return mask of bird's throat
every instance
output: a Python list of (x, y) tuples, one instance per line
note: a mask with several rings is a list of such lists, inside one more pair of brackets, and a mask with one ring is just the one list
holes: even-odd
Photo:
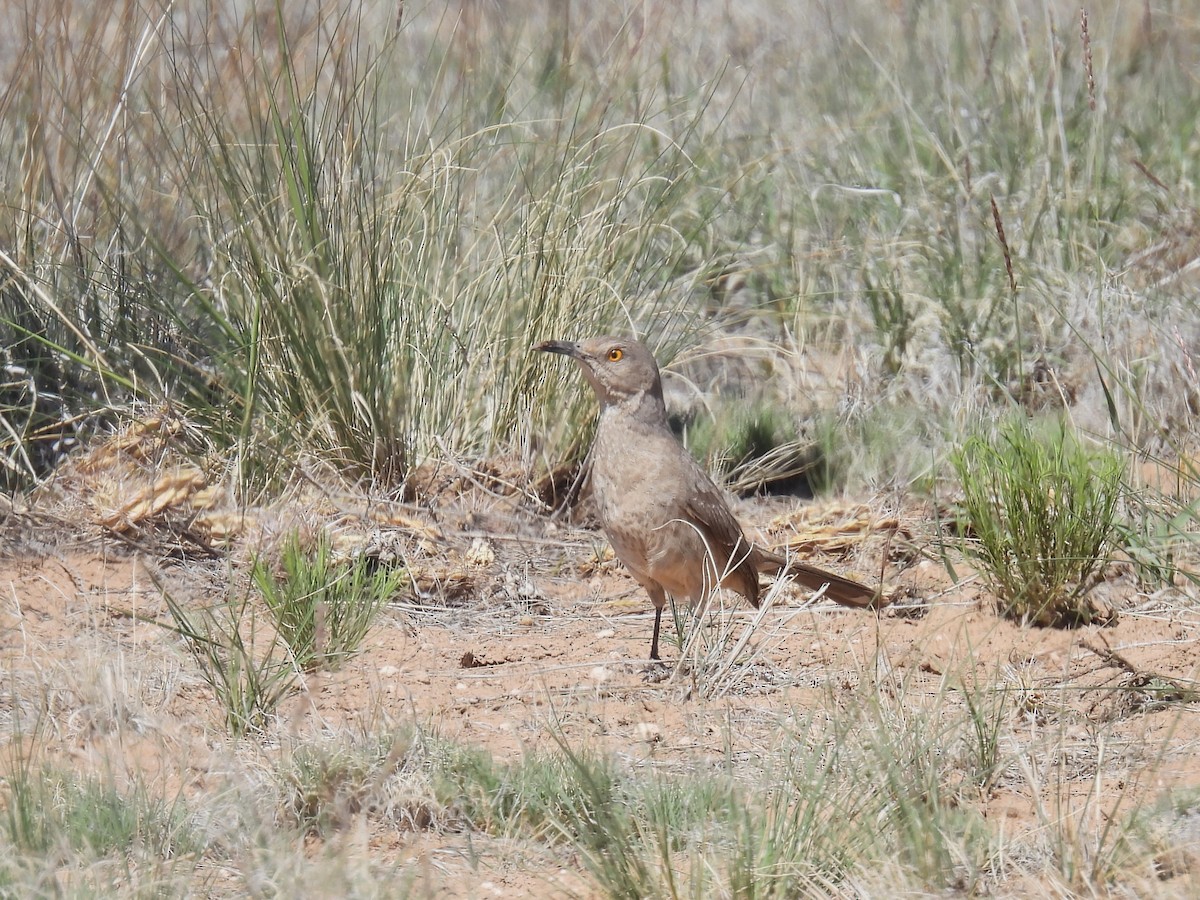
[(602, 427), (605, 419), (614, 422), (620, 421), (623, 428), (633, 424), (662, 428), (667, 427), (667, 418), (664, 401), (660, 394), (647, 391), (641, 391), (616, 398), (610, 397), (601, 414)]

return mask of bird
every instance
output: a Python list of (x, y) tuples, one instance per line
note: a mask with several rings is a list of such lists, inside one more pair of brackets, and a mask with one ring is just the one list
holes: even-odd
[(736, 591), (757, 609), (760, 599), (759, 573), (786, 573), (813, 590), (825, 588), (826, 596), (840, 604), (863, 609), (881, 605), (882, 592), (859, 582), (798, 561), (789, 560), (748, 541), (719, 488), (677, 439), (669, 427), (658, 364), (646, 344), (631, 338), (607, 335), (578, 341), (546, 340), (531, 349), (573, 358), (599, 399), (599, 416), (590, 453), (592, 495), (599, 521), (618, 559), (647, 592), (655, 610), (650, 660), (658, 660), (661, 619), (668, 597), (694, 605), (703, 603), (718, 585)]

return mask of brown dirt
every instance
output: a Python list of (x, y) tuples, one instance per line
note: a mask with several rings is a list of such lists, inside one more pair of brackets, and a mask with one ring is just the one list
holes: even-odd
[[(816, 562), (845, 570), (878, 571), (886, 555), (886, 579), (912, 597), (878, 615), (839, 608), (792, 590), (761, 628), (770, 650), (730, 694), (703, 700), (685, 672), (660, 682), (646, 678), (651, 613), (639, 588), (604, 552), (603, 540), (585, 528), (558, 523), (480, 485), (459, 485), (453, 500), (430, 510), (326, 497), (248, 513), (233, 562), (298, 522), (329, 529), (344, 545), (404, 558), (413, 574), (413, 591), (386, 611), (361, 652), (335, 673), (315, 675), (284, 707), (275, 742), (349, 730), (360, 733), (405, 721), (506, 758), (553, 747), (552, 729), (577, 746), (615, 753), (632, 764), (694, 767), (761, 752), (776, 743), (781, 723), (826, 704), (856, 703), (864, 684), (907, 703), (960, 702), (963, 686), (1005, 684), (1015, 692), (1007, 749), (1053, 737), (1055, 753), (1074, 754), (1067, 807), (1101, 791), (1115, 807), (1153, 798), (1166, 789), (1200, 787), (1198, 707), (1169, 692), (1191, 689), (1200, 667), (1200, 608), (1182, 591), (1141, 594), (1126, 576), (1105, 585), (1106, 599), (1121, 615), (1116, 626), (1068, 631), (1021, 627), (999, 619), (974, 583), (953, 585), (942, 565), (921, 554), (932, 533), (922, 509), (908, 510), (898, 538), (867, 532), (857, 545), (832, 525), (868, 507), (818, 507), (803, 516), (786, 500), (740, 505), (740, 516), (780, 545), (806, 528), (839, 536), (838, 557), (816, 555)], [(229, 559), (173, 559), (182, 543), (161, 511), (114, 537), (75, 490), (64, 490), (1, 523), (8, 550), (0, 561), (0, 667), (7, 675), (1, 712), (10, 735), (43, 708), (42, 753), (82, 770), (110, 771), (164, 785), (199, 803), (228, 783), (231, 759), (272, 752), (228, 741), (215, 702), (178, 637), (152, 576), (194, 603), (222, 596), (229, 579)], [(493, 842), (467, 851), (462, 834), (402, 831), (392, 824), (368, 821), (331, 841), (339, 851), (390, 863), (407, 862), (434, 896), (543, 896), (565, 888), (586, 894), (588, 882), (577, 859)], [(1038, 828), (1038, 807), (1065, 799), (1052, 784), (1036, 797), (1026, 778), (1005, 777), (977, 800), (986, 815), (1006, 817), (1014, 831)], [(1195, 858), (1171, 858), (1177, 887), (1194, 878)], [(667, 655), (674, 658), (673, 627), (665, 622)], [(313, 839), (304, 852), (322, 853), (330, 847)]]

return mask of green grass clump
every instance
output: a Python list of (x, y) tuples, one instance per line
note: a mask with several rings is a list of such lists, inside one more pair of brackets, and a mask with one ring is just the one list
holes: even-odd
[(360, 558), (346, 562), (332, 560), (329, 536), (322, 534), (311, 551), (306, 551), (299, 537), (294, 534), (284, 542), (280, 555), (281, 575), (276, 575), (267, 561), (260, 557), (253, 562), (251, 579), (273, 617), (274, 624), (301, 669), (311, 671), (321, 668), (334, 669), (357, 650), (383, 607), (395, 594), (401, 583), (401, 573), (382, 569), (371, 571), (369, 560)]
[[(83, 3), (58, 16), (50, 4), (35, 3), (15, 27), (20, 60), (0, 58), (0, 142), (30, 165), (0, 161), (0, 199), (12, 212), (0, 230), (0, 485), (24, 486), (48, 473), (68, 440), (106, 408), (140, 398), (169, 398), (204, 423), (207, 436), (235, 458), (240, 489), (279, 488), (300, 449), (333, 461), (358, 476), (396, 488), (424, 459), (447, 452), (474, 455), (509, 449), (547, 431), (562, 455), (582, 454), (581, 416), (560, 416), (566, 379), (547, 379), (529, 347), (536, 340), (632, 327), (677, 343), (692, 314), (679, 315), (706, 249), (700, 245), (720, 210), (698, 202), (710, 193), (701, 150), (723, 117), (711, 108), (721, 73), (675, 74), (663, 91), (651, 83), (660, 55), (632, 47), (578, 64), (574, 32), (546, 44), (521, 14), (496, 18), (484, 53), (465, 25), (431, 7), (394, 16), (381, 7), (336, 3), (305, 11), (272, 3), (170, 14), (156, 4), (127, 11), (122, 29)], [(621, 15), (609, 8), (604, 25), (622, 32)]]
[(584, 801), (565, 760), (553, 755), (530, 754), (517, 762), (506, 764), (497, 763), (488, 751), (438, 742), (430, 748), (427, 764), (436, 796), (453, 814), (472, 827), (493, 835), (508, 836), (523, 834), (554, 842), (560, 837), (556, 825), (570, 809), (576, 808)]
[(253, 591), (245, 590), (223, 603), (192, 607), (159, 585), (174, 622), (172, 629), (181, 636), (221, 706), (230, 732), (236, 736), (265, 731), (280, 701), (299, 686), (303, 672), (336, 667), (357, 650), (383, 606), (396, 591), (400, 575), (382, 570), (371, 573), (366, 559), (339, 565), (332, 560), (329, 539), (322, 535), (311, 555), (305, 552), (295, 534), (284, 543), (280, 561), (283, 573), (277, 577), (261, 557), (254, 561), (250, 579), (268, 611), (264, 618)]
[(973, 538), (967, 546), (990, 589), (996, 594), (1002, 614), (1019, 622), (1055, 626), (1073, 626), (1091, 623), (1095, 613), (1086, 596), (1094, 576), (1111, 553), (1125, 466), (1113, 453), (1088, 450), (1061, 425), (1039, 430), (1023, 419), (1005, 425), (996, 438), (977, 436), (968, 439), (951, 457), (962, 488), (964, 513)]
[(95, 858), (137, 852), (161, 859), (197, 852), (204, 842), (189, 822), (188, 811), (179, 798), (165, 798), (140, 781), (121, 791), (111, 780), (47, 767), (24, 764), (4, 780), (4, 815), (0, 822), (0, 832), (12, 849), (23, 854), (50, 856), (71, 851)]
[(805, 476), (812, 463), (812, 452), (806, 442), (798, 440), (795, 425), (788, 410), (777, 402), (742, 400), (719, 407), (714, 416), (702, 416), (686, 428), (685, 439), (690, 452), (720, 477), (734, 492), (743, 493), (795, 485)]
[(280, 702), (298, 687), (300, 672), (277, 631), (261, 622), (248, 591), (225, 602), (193, 608), (159, 585), (173, 620), (172, 629), (183, 638), (187, 649), (199, 667), (202, 678), (212, 691), (222, 711), (226, 725), (234, 737), (265, 733)]
[(777, 405), (761, 401), (748, 403), (743, 401), (722, 409), (722, 414), (689, 430), (689, 443), (698, 455), (727, 468), (734, 468), (751, 460), (766, 456), (781, 445), (795, 438), (795, 429), (784, 410)]
[(371, 813), (400, 825), (428, 827), (434, 819), (429, 800), (418, 792), (408, 791), (401, 793), (395, 790), (396, 776), (404, 770), (408, 760), (416, 755), (412, 736), (405, 732), (372, 736), (359, 740), (300, 744), (289, 753), (279, 771), (284, 818), (306, 833), (325, 836), (348, 825), (360, 814)]

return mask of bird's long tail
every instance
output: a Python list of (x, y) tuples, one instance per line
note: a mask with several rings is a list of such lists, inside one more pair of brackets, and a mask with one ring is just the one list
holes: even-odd
[(790, 576), (803, 585), (815, 590), (827, 585), (825, 596), (841, 605), (856, 608), (881, 608), (891, 601), (880, 588), (873, 588), (867, 585), (794, 559), (789, 559), (761, 548), (755, 548), (755, 563), (758, 571), (765, 574)]

